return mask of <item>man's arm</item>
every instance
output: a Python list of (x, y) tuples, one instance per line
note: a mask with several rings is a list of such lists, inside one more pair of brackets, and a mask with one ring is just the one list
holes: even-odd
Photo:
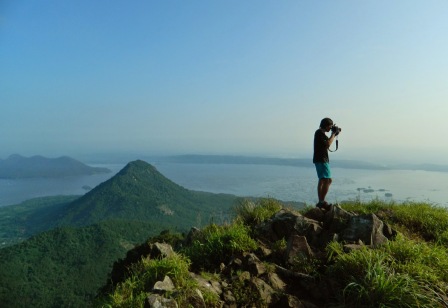
[(328, 144), (327, 148), (331, 148), (330, 147), (334, 140), (336, 136), (335, 132), (334, 134), (333, 132), (328, 140)]

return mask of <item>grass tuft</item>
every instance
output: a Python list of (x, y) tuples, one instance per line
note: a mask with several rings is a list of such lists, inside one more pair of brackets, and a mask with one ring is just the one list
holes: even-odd
[(238, 218), (242, 220), (245, 225), (252, 227), (261, 223), (272, 217), (277, 212), (282, 209), (282, 206), (277, 200), (269, 198), (265, 198), (255, 201), (249, 200), (245, 200), (233, 208), (236, 213)]
[(196, 235), (191, 245), (181, 251), (188, 256), (192, 262), (195, 269), (213, 269), (221, 263), (225, 263), (229, 262), (232, 255), (244, 252), (245, 251), (254, 251), (257, 247), (257, 243), (250, 236), (250, 231), (248, 227), (239, 222), (234, 222), (233, 224), (220, 226), (212, 224), (203, 229), (200, 233)]

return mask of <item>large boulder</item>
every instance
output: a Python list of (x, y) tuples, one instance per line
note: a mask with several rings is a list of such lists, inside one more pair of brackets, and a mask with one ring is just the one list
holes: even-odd
[(320, 233), (322, 232), (322, 223), (320, 222), (306, 217), (297, 212), (288, 210), (281, 210), (270, 219), (256, 227), (257, 232), (262, 239), (273, 242), (283, 239), (288, 240), (291, 235), (305, 236), (310, 244), (317, 241)]
[(270, 242), (274, 242), (283, 239), (288, 240), (288, 253), (293, 255), (300, 252), (308, 256), (312, 255), (314, 249), (322, 249), (330, 242), (334, 240), (350, 244), (355, 243), (357, 244), (361, 242), (366, 245), (376, 246), (382, 244), (396, 235), (396, 231), (391, 229), (388, 225), (383, 222), (374, 214), (356, 215), (342, 209), (339, 205), (335, 205), (327, 212), (315, 207), (303, 215), (295, 211), (285, 210), (280, 211), (270, 219), (259, 225), (256, 229), (257, 233), (261, 239)]
[(366, 215), (354, 216), (351, 217), (347, 226), (341, 233), (341, 240), (348, 243), (357, 243), (360, 241), (366, 245), (370, 245), (375, 246), (385, 243), (388, 239), (383, 233), (384, 227), (384, 223), (374, 214), (364, 214)]

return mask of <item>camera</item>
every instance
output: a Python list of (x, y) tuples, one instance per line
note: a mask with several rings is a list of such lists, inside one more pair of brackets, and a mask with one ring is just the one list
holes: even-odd
[(341, 128), (340, 128), (334, 124), (331, 128), (332, 133), (335, 133), (333, 134), (337, 135), (341, 132)]

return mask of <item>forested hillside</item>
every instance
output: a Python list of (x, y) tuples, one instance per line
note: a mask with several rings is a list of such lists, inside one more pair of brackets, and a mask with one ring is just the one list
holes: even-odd
[(0, 271), (0, 298), (2, 307), (85, 307), (90, 300), (94, 297), (98, 288), (104, 283), (114, 261), (121, 256), (136, 243), (144, 241), (149, 234), (155, 234), (161, 230), (149, 223), (130, 221), (111, 221), (82, 228), (65, 227), (42, 233), (23, 242), (0, 250), (0, 257), (2, 264)]
[[(21, 234), (25, 237), (46, 230), (16, 245), (0, 249), (0, 257), (2, 264), (0, 271), (0, 297), (3, 307), (85, 307), (95, 296), (98, 288), (105, 283), (112, 264), (136, 244), (167, 229), (181, 233), (189, 230), (193, 226), (199, 227), (211, 222), (221, 223), (229, 219), (229, 209), (239, 200), (236, 196), (192, 191), (186, 189), (165, 178), (151, 165), (143, 161), (135, 161), (130, 163), (116, 175), (81, 197), (74, 200), (52, 198), (35, 200), (35, 208), (26, 203), (8, 208), (6, 212), (11, 217), (0, 220), (0, 233), (4, 238)], [(13, 235), (6, 229), (13, 225), (15, 221), (21, 222)]]

